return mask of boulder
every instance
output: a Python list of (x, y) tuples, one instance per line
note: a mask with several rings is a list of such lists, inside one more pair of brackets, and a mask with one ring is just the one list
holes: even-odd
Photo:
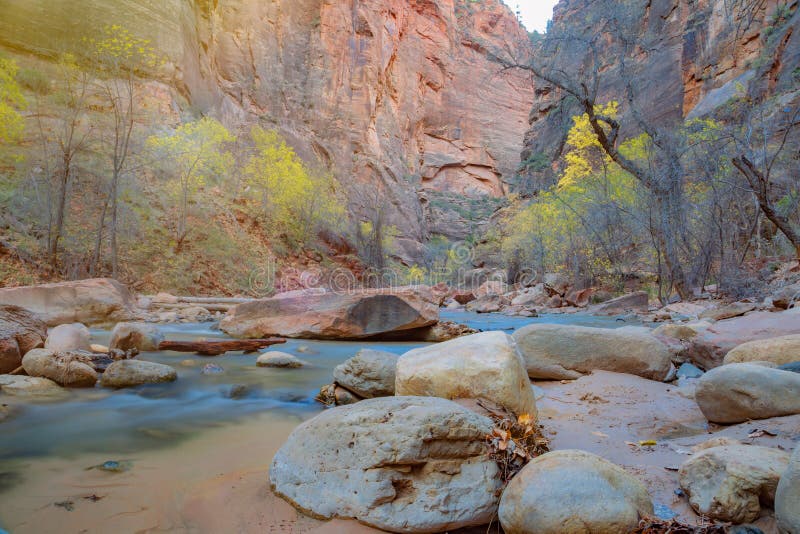
[(121, 360), (113, 363), (107, 368), (102, 377), (102, 385), (106, 387), (117, 388), (135, 387), (140, 385), (172, 382), (177, 379), (177, 372), (170, 366), (153, 362), (138, 360)]
[(516, 306), (529, 307), (542, 306), (549, 300), (549, 296), (543, 284), (539, 284), (533, 287), (521, 290), (511, 301), (511, 305)]
[(590, 287), (586, 289), (578, 290), (574, 289), (567, 292), (564, 298), (568, 305), (580, 308), (588, 307), (593, 291)]
[(333, 378), (340, 385), (364, 398), (384, 397), (394, 395), (395, 391), (395, 373), (398, 356), (392, 353), (369, 349), (362, 349), (354, 356), (336, 367), (333, 372)]
[[(438, 343), (446, 341), (466, 335), (477, 333), (477, 330), (471, 328), (465, 325), (449, 321), (441, 321), (434, 325), (417, 330), (413, 333), (408, 333), (404, 334), (408, 340)], [(391, 339), (390, 335), (387, 339)]]
[(800, 301), (800, 282), (782, 288), (775, 293), (774, 293), (771, 298), (774, 307), (781, 309), (787, 309), (793, 306), (798, 301)]
[(571, 285), (569, 278), (565, 275), (561, 273), (545, 273), (543, 277), (543, 285), (553, 294), (564, 296)]
[(518, 415), (525, 414), (536, 415), (536, 403), (523, 362), (510, 335), (500, 332), (484, 332), (463, 337), (447, 342), (411, 350), (402, 355), (397, 361), (395, 391), (396, 395), (411, 395), (440, 397), (448, 399), (487, 399)]
[(722, 364), (753, 362), (751, 361), (768, 361), (780, 365), (791, 363), (800, 360), (800, 334), (766, 339), (750, 341), (739, 345), (726, 354)]
[(699, 318), (717, 321), (738, 317), (756, 309), (756, 305), (752, 303), (739, 302), (715, 308), (710, 309), (700, 313)]
[(490, 280), (481, 284), (475, 292), (475, 296), (479, 298), (490, 295), (503, 295), (508, 291), (508, 287), (504, 282), (497, 280)]
[(624, 331), (568, 325), (546, 324), (532, 324), (517, 330), (513, 336), (524, 359), (529, 377), (539, 379), (574, 379), (596, 370), (602, 370), (632, 374), (659, 381), (665, 380), (672, 369), (670, 351), (666, 345), (651, 335), (637, 330)]
[(597, 314), (604, 315), (616, 315), (626, 313), (647, 311), (649, 302), (649, 297), (647, 293), (643, 291), (639, 291), (612, 299), (595, 306), (592, 311)]
[(697, 380), (695, 399), (706, 418), (711, 422), (723, 424), (739, 423), (752, 419), (763, 419), (800, 413), (800, 374), (750, 363), (739, 363), (727, 365), (713, 369)]
[(644, 484), (621, 468), (593, 454), (576, 450), (560, 450), (539, 456), (526, 465), (518, 475), (512, 479), (503, 493), (499, 509), (499, 520), (506, 534), (550, 534), (573, 533), (614, 534), (632, 531), (643, 517), (653, 515), (653, 505)]
[(469, 302), (466, 306), (466, 310), (475, 313), (491, 313), (500, 311), (503, 307), (508, 305), (510, 301), (505, 296), (497, 294), (488, 294), (490, 295), (479, 296), (476, 300)]
[(308, 364), (291, 354), (278, 351), (270, 351), (262, 354), (257, 358), (256, 365), (260, 367), (283, 368), (300, 368), (305, 366)]
[(691, 506), (697, 513), (715, 520), (736, 523), (752, 522), (758, 518), (762, 506), (772, 508), (778, 483), (789, 462), (789, 454), (778, 449), (746, 445), (726, 445), (717, 447), (706, 448), (696, 453), (681, 466), (679, 473), (680, 486), (687, 493)]
[(257, 300), (238, 305), (231, 309), (221, 322), (220, 328), (233, 337), (246, 338), (260, 338), (274, 336), (315, 339), (352, 339), (375, 338), (389, 334), (398, 334), (437, 324), (439, 317), (437, 303), (432, 300), (425, 287), (390, 290), (362, 290), (345, 293), (319, 292), (288, 297)]
[(461, 305), (464, 305), (476, 299), (475, 294), (471, 291), (456, 291), (452, 297), (454, 301)]
[(66, 391), (53, 381), (46, 378), (3, 374), (0, 377), (0, 390), (3, 394), (26, 398), (43, 399), (50, 399), (60, 397), (65, 395)]
[(274, 457), (269, 475), (273, 490), (301, 510), (321, 518), (355, 518), (368, 525), (394, 532), (439, 532), (488, 523), (496, 512), (501, 483), (497, 465), (489, 456), (485, 437), (493, 428), (490, 420), (452, 402), (437, 398), (405, 397), (383, 397), (327, 410), (297, 427)]
[(22, 364), (28, 376), (47, 378), (64, 387), (93, 387), (98, 379), (97, 373), (94, 368), (72, 353), (59, 353), (46, 349), (33, 349), (23, 357)]
[(164, 339), (164, 335), (155, 325), (144, 323), (123, 322), (116, 325), (112, 331), (110, 343), (110, 348), (126, 351), (133, 349), (143, 352), (154, 352), (159, 350), (159, 345)]
[(28, 351), (43, 346), (47, 335), (47, 327), (40, 317), (26, 309), (11, 305), (0, 305), (0, 374), (12, 372), (21, 366), (22, 358)]
[(49, 331), (44, 348), (57, 352), (77, 350), (84, 351), (91, 351), (91, 335), (89, 329), (84, 325), (80, 323), (58, 325)]
[(39, 314), (48, 326), (77, 322), (90, 325), (114, 323), (129, 320), (135, 316), (137, 309), (135, 299), (124, 285), (112, 279), (89, 279), (84, 280), (4, 289), (0, 289), (0, 304), (10, 304), (20, 306)]
[(800, 334), (800, 308), (796, 307), (790, 310), (779, 312), (764, 312), (760, 311), (750, 312), (747, 316), (718, 321), (704, 329), (698, 331), (698, 336), (688, 341), (688, 348), (687, 352), (693, 362), (702, 368), (709, 369), (721, 365), (728, 352), (737, 346), (747, 342), (796, 334)]
[(798, 445), (790, 459), (788, 467), (783, 473), (777, 487), (774, 506), (775, 514), (779, 529), (782, 533), (789, 534), (796, 534), (800, 533), (800, 445)]
[(702, 370), (692, 364), (688, 363), (683, 363), (678, 369), (676, 374), (677, 378), (694, 379), (702, 377), (704, 373)]

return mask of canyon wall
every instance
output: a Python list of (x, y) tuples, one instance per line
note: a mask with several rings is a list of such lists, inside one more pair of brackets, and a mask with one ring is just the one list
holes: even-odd
[(330, 167), (354, 200), (355, 212), (379, 201), (388, 208), (389, 222), (400, 229), (401, 257), (416, 258), (422, 254), (422, 245), (434, 232), (458, 239), (478, 230), (470, 222), (470, 203), (505, 196), (517, 166), (533, 97), (531, 79), (523, 72), (503, 71), (487, 57), (487, 48), (507, 49), (523, 59), (531, 52), (528, 36), (511, 11), (499, 0), (0, 0), (0, 45), (18, 52), (53, 57), (60, 51), (81, 47), (81, 37), (98, 33), (107, 24), (121, 24), (138, 36), (150, 39), (169, 62), (157, 75), (173, 88), (174, 105), (187, 115), (209, 113), (234, 126), (256, 123), (279, 128), (300, 153)]
[[(556, 7), (552, 25), (557, 31), (582, 38), (603, 33), (613, 23), (637, 46), (625, 67), (635, 80), (634, 105), (646, 121), (662, 123), (706, 116), (723, 105), (744, 88), (753, 89), (754, 85), (771, 95), (784, 94), (791, 99), (800, 99), (800, 15), (797, 1), (755, 0), (637, 0), (611, 3), (600, 0), (561, 0)], [(567, 131), (572, 124), (572, 116), (581, 112), (578, 107), (552, 86), (538, 81), (522, 158), (523, 165), (527, 170), (521, 173), (520, 190), (526, 194), (551, 186), (557, 177)], [(626, 100), (626, 83), (619, 58), (612, 55), (614, 50), (604, 49), (602, 38), (598, 48), (600, 65), (598, 103), (617, 100), (621, 104), (623, 126), (632, 123), (629, 104)], [(588, 51), (571, 58), (572, 65), (559, 65), (567, 72), (579, 72), (588, 80)]]

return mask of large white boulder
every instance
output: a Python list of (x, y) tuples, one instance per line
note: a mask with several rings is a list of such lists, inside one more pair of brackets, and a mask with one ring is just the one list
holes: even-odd
[(789, 463), (789, 454), (779, 449), (745, 445), (726, 445), (703, 449), (696, 453), (681, 466), (679, 473), (679, 483), (687, 494), (692, 507), (697, 513), (715, 520), (737, 523), (751, 522), (758, 518), (762, 506), (772, 507), (778, 482)]
[(112, 332), (109, 348), (125, 351), (135, 349), (141, 352), (154, 352), (159, 350), (159, 345), (164, 339), (164, 335), (156, 325), (144, 323), (128, 322), (117, 323)]
[(463, 527), (488, 523), (496, 513), (501, 483), (497, 464), (489, 456), (485, 437), (493, 428), (490, 420), (445, 399), (414, 397), (384, 397), (365, 400), (352, 405), (327, 410), (296, 428), (275, 456), (271, 465), (269, 477), (274, 491), (300, 509), (322, 518), (356, 518), (363, 523), (392, 532), (442, 532)]
[(739, 423), (752, 419), (763, 419), (800, 413), (800, 374), (751, 363), (739, 363), (721, 366), (711, 370), (698, 379), (695, 391), (695, 399), (704, 415), (711, 422), (725, 424)]
[(83, 351), (91, 351), (91, 335), (89, 329), (84, 325), (80, 323), (67, 324), (59, 325), (51, 329), (48, 334), (44, 347), (45, 348), (56, 352), (78, 350)]
[(800, 361), (800, 334), (750, 341), (737, 346), (727, 353), (723, 360), (723, 364), (752, 362), (757, 361), (767, 361), (780, 365)]
[(395, 391), (395, 379), (398, 356), (392, 353), (370, 349), (362, 349), (354, 356), (336, 367), (333, 372), (333, 377), (336, 383), (364, 398), (370, 398), (394, 395)]
[(648, 333), (635, 329), (619, 330), (555, 324), (532, 324), (518, 330), (513, 334), (525, 362), (528, 374), (531, 378), (544, 379), (574, 379), (596, 370), (601, 370), (638, 375), (649, 379), (661, 381), (668, 377), (672, 368), (671, 353), (668, 346)]
[(177, 372), (170, 366), (153, 362), (138, 360), (121, 360), (113, 363), (104, 371), (102, 378), (102, 385), (106, 387), (117, 388), (133, 387), (146, 384), (155, 384), (175, 381), (177, 378)]
[(621, 468), (593, 454), (577, 450), (561, 450), (542, 455), (531, 461), (508, 485), (503, 494), (499, 509), (499, 520), (506, 534), (617, 534), (631, 531), (643, 516), (653, 514), (653, 506), (644, 484)]
[(779, 529), (782, 533), (789, 534), (796, 534), (800, 533), (800, 445), (798, 445), (795, 450), (790, 460), (788, 468), (783, 473), (779, 482), (776, 493), (774, 507)]
[(469, 398), (489, 400), (517, 414), (528, 414), (535, 417), (537, 413), (534, 395), (521, 357), (511, 336), (503, 332), (495, 331), (480, 333), (462, 337), (446, 342), (412, 350), (402, 355), (397, 362), (395, 389), (397, 395), (431, 396), (452, 399)]
[(67, 352), (57, 353), (48, 349), (33, 349), (23, 357), (22, 364), (25, 371), (29, 376), (47, 378), (64, 387), (93, 387), (97, 381), (98, 376), (93, 366), (74, 353)]

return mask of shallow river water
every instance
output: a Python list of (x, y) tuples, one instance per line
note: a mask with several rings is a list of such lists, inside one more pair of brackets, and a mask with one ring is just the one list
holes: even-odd
[[(200, 527), (187, 523), (184, 514), (169, 511), (192, 507), (191, 493), (211, 477), (264, 468), (293, 426), (324, 409), (313, 400), (321, 385), (331, 382), (333, 368), (365, 346), (401, 354), (421, 343), (335, 342), (292, 340), (273, 349), (291, 353), (313, 364), (303, 369), (271, 369), (255, 367), (256, 355), (231, 354), (213, 358), (167, 352), (141, 354), (139, 358), (171, 365), (179, 371), (176, 383), (114, 391), (100, 388), (70, 391), (69, 397), (51, 403), (31, 404), (0, 396), (0, 403), (11, 404), (16, 413), (0, 425), (0, 528), (12, 532), (105, 532), (112, 525), (127, 533), (126, 520), (133, 532), (170, 530), (209, 531), (210, 517)], [(560, 315), (526, 318), (444, 311), (441, 318), (463, 323), (480, 330), (514, 330), (532, 322), (566, 323), (615, 328), (631, 324), (616, 320), (585, 315)], [(178, 324), (162, 326), (167, 339), (181, 340), (226, 337), (211, 324)], [(297, 525), (297, 518), (286, 516), (292, 526), (276, 530), (276, 517), (291, 513), (280, 507), (264, 531), (285, 532), (313, 531)], [(180, 504), (152, 503), (161, 488), (172, 499), (180, 487)], [(121, 474), (92, 468), (108, 461), (119, 462)], [(106, 345), (110, 332), (92, 329), (92, 342)], [(202, 374), (205, 364), (216, 364), (225, 370), (218, 374)], [(91, 510), (111, 514), (106, 517), (88, 516)], [(114, 514), (133, 514), (123, 520)], [(115, 492), (107, 489), (118, 485), (121, 489)]]

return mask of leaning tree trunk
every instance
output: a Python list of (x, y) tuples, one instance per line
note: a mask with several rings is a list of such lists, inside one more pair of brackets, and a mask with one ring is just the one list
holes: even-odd
[(764, 214), (784, 235), (794, 247), (796, 257), (800, 260), (800, 233), (794, 229), (790, 220), (775, 209), (770, 200), (769, 195), (769, 177), (763, 174), (746, 156), (742, 155), (732, 159), (732, 163), (743, 175), (752, 189), (755, 195), (761, 210)]

